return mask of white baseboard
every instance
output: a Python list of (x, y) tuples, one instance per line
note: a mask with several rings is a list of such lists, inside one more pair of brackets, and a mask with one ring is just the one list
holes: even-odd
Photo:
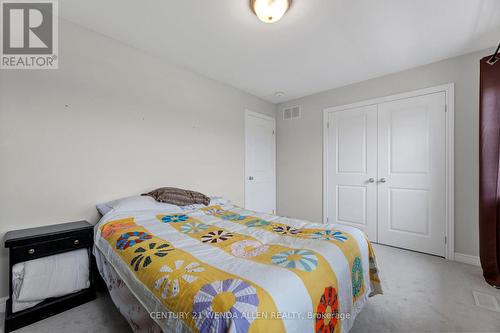
[(1, 313), (5, 312), (6, 306), (6, 302), (8, 298), (9, 297), (1, 297), (0, 300), (0, 313)]
[(455, 261), (472, 265), (479, 266), (480, 266), (480, 260), (478, 256), (474, 256), (460, 253), (456, 253), (454, 254), (455, 258)]

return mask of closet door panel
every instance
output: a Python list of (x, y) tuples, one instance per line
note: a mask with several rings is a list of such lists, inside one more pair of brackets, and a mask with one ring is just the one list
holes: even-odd
[(328, 213), (329, 223), (337, 223), (356, 227), (364, 231), (375, 242), (377, 238), (376, 213), (377, 206), (376, 201), (377, 193), (376, 189), (377, 161), (377, 107), (373, 105), (365, 107), (330, 113), (329, 117), (328, 150)]
[(378, 241), (383, 244), (444, 256), (445, 244), (445, 92), (432, 94), (379, 104), (378, 111)]

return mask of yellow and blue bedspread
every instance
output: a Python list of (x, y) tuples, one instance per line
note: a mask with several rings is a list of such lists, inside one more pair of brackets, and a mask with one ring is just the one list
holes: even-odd
[(318, 224), (250, 211), (231, 205), (215, 205), (188, 211), (166, 211), (152, 210), (110, 213), (105, 216), (96, 227), (95, 247), (103, 254), (151, 316), (166, 332), (347, 332), (369, 295), (381, 293), (374, 253), (370, 243), (360, 230), (347, 226)]

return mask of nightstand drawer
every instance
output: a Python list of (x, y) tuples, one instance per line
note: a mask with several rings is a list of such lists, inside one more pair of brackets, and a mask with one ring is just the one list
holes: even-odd
[(92, 240), (87, 233), (81, 233), (81, 234), (49, 241), (39, 242), (30, 245), (15, 247), (11, 248), (11, 254), (17, 262), (30, 260), (51, 255), (88, 247), (92, 244)]

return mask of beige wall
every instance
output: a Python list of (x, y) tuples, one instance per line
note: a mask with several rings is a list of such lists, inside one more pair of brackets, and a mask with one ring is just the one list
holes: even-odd
[[(279, 214), (318, 221), (322, 221), (322, 161), (323, 133), (322, 129), (323, 111), (326, 107), (337, 106), (398, 93), (454, 82), (455, 86), (455, 252), (478, 256), (478, 133), (479, 111), (479, 58), (492, 52), (483, 51), (450, 59), (405, 71), (305, 97), (279, 105), (277, 113), (277, 209)], [(283, 121), (281, 111), (283, 106), (302, 104), (302, 119), (294, 121)]]
[[(244, 192), (244, 108), (274, 116), (275, 106), (243, 92), (171, 65), (132, 48), (63, 21), (60, 24), (60, 70), (0, 71), (0, 238), (9, 230), (86, 219), (95, 223), (97, 215), (94, 207), (96, 203), (134, 194), (160, 186), (172, 185), (200, 190), (205, 193), (223, 195), (242, 205)], [(2, 243), (0, 254), (0, 297), (7, 294), (7, 256)]]

